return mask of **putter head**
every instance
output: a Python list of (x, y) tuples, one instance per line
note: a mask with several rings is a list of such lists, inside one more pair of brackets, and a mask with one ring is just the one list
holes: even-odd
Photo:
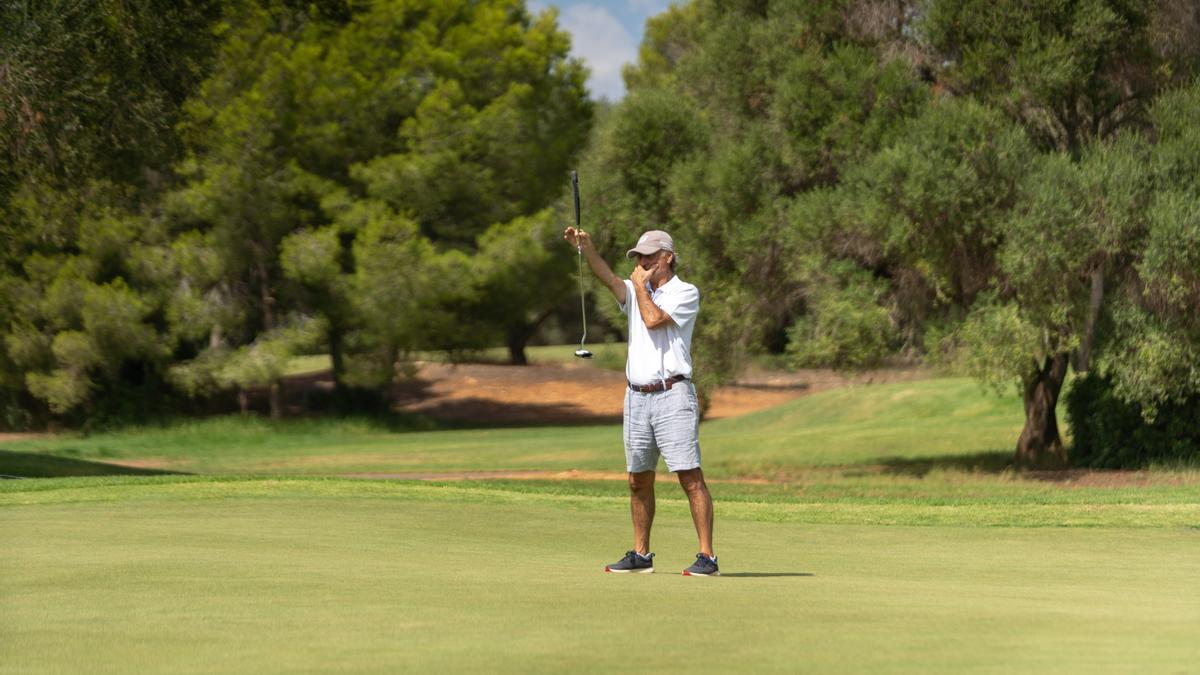
[(575, 351), (574, 355), (579, 358), (589, 359), (593, 357), (593, 353), (588, 350), (582, 348)]

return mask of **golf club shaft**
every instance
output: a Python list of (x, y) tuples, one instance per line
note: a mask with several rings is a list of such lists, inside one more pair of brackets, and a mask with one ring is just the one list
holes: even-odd
[[(582, 246), (578, 244), (577, 248), (579, 268), (579, 280), (581, 304), (582, 326), (583, 329), (580, 346), (583, 351), (586, 340), (587, 332), (583, 261)], [(573, 192), (576, 228), (578, 230), (581, 224), (580, 211), (580, 200), (578, 180), (578, 176), (576, 171), (571, 171), (571, 180)]]
[(586, 308), (584, 298), (583, 271), (583, 258), (581, 250), (578, 255), (579, 265), (579, 279), (581, 299), (582, 329), (583, 329), (580, 346), (581, 350), (585, 348), (585, 344), (587, 335)]
[(578, 180), (578, 176), (576, 171), (571, 171), (571, 179), (573, 192), (576, 228), (578, 229), (581, 223), (580, 216), (580, 200)]

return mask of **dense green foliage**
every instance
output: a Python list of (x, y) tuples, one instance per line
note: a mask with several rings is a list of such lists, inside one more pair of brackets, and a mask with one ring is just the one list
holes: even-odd
[(1102, 468), (1137, 468), (1156, 465), (1170, 465), (1193, 462), (1200, 454), (1200, 430), (1195, 422), (1200, 416), (1200, 396), (1194, 395), (1184, 400), (1164, 405), (1155, 409), (1153, 418), (1148, 422), (1146, 412), (1139, 404), (1127, 402), (1118, 395), (1112, 382), (1104, 377), (1093, 374), (1075, 381), (1066, 397), (1066, 415), (1070, 422), (1073, 442), (1069, 452), (1073, 465)]
[(585, 164), (603, 182), (604, 210), (596, 222), (613, 253), (638, 230), (657, 225), (676, 234), (684, 264), (680, 271), (707, 292), (697, 351), (704, 373), (719, 377), (735, 370), (742, 354), (762, 350), (787, 353), (795, 365), (869, 367), (899, 355), (956, 366), (1002, 388), (1020, 385), (1027, 421), (1016, 446), (1023, 463), (1053, 465), (1066, 461), (1054, 411), (1068, 368), (1109, 372), (1120, 395), (1152, 414), (1156, 402), (1200, 391), (1188, 311), (1195, 265), (1183, 248), (1154, 243), (1196, 237), (1187, 169), (1197, 128), (1198, 54), (1188, 41), (1200, 34), (1200, 8), (1185, 3), (1107, 1), (1002, 3), (968, 0), (921, 2), (722, 2), (695, 0), (651, 20), (637, 65), (625, 71), (632, 94), (605, 119)]
[(570, 44), (551, 11), (532, 17), (519, 0), (350, 3), (239, 0), (184, 4), (93, 2), (4, 4), (3, 69), (0, 126), (6, 161), (0, 176), (0, 213), (5, 244), (0, 277), (0, 329), (5, 347), (0, 363), (0, 403), (7, 426), (23, 426), (49, 414), (80, 422), (137, 408), (176, 409), (183, 401), (163, 394), (203, 397), (224, 389), (268, 389), (272, 415), (281, 415), (280, 381), (293, 354), (321, 349), (331, 352), (338, 392), (357, 386), (387, 387), (406, 351), (421, 348), (478, 348), (506, 342), (517, 359), (533, 332), (571, 290), (570, 259), (560, 255), (549, 209), (561, 193), (570, 162), (584, 144), (592, 118), (581, 64), (566, 57)]
[(163, 233), (134, 212), (139, 203), (160, 194), (183, 147), (173, 127), (181, 119), (183, 106), (204, 76), (217, 42), (210, 28), (220, 13), (219, 1), (176, 2), (95, 0), (88, 2), (9, 2), (0, 7), (0, 180), (0, 426), (23, 426), (33, 423), (45, 406), (61, 414), (93, 399), (94, 388), (109, 388), (112, 402), (137, 398), (146, 388), (155, 389), (153, 374), (131, 362), (161, 359), (164, 350), (161, 327), (152, 316), (161, 303)]

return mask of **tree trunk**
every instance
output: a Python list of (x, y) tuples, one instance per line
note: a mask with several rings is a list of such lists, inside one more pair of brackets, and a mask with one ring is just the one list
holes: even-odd
[(274, 330), (275, 322), (273, 307), (275, 300), (271, 292), (271, 277), (266, 264), (259, 253), (260, 248), (255, 245), (254, 249), (260, 288), (260, 299), (262, 304), (263, 320), (264, 331)]
[(1089, 310), (1076, 361), (1074, 365), (1078, 373), (1089, 372), (1092, 350), (1095, 340), (1096, 325), (1104, 295), (1104, 269), (1100, 268), (1091, 273), (1091, 288), (1089, 302)]
[(274, 420), (278, 420), (282, 418), (282, 387), (280, 381), (274, 381), (269, 386), (269, 397), (270, 417)]
[(241, 416), (246, 416), (249, 411), (249, 399), (248, 394), (245, 389), (239, 387), (237, 397)]
[(1016, 464), (1028, 468), (1061, 468), (1067, 465), (1066, 453), (1057, 426), (1056, 407), (1069, 362), (1069, 354), (1062, 352), (1046, 358), (1042, 366), (1027, 378), (1024, 390), (1025, 425), (1018, 442), (1016, 452)]
[(343, 379), (345, 366), (344, 362), (342, 333), (339, 329), (331, 328), (328, 334), (328, 339), (335, 395), (341, 395), (344, 391)]
[[(270, 273), (262, 255), (262, 248), (256, 244), (253, 246), (259, 279), (262, 307), (264, 332), (271, 332), (275, 327), (275, 318), (273, 307), (275, 300), (271, 291), (271, 278)], [(282, 383), (279, 379), (269, 383), (268, 396), (271, 419), (282, 419)]]
[(528, 361), (525, 352), (525, 347), (529, 336), (523, 331), (516, 331), (510, 330), (508, 336), (507, 345), (510, 355), (510, 363), (513, 365), (528, 365)]
[(508, 326), (507, 335), (507, 345), (510, 355), (510, 364), (515, 365), (529, 365), (525, 351), (525, 347), (538, 328), (551, 314), (553, 310), (547, 310), (530, 322), (523, 324), (513, 324)]

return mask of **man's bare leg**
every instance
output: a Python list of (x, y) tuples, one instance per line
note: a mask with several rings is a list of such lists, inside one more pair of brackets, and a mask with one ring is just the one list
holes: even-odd
[(713, 523), (713, 510), (711, 497), (700, 468), (677, 471), (680, 484), (688, 498), (689, 506), (699, 541), (699, 551), (710, 557), (714, 556), (712, 543)]
[(640, 555), (647, 555), (649, 551), (649, 544), (651, 528), (655, 513), (655, 494), (654, 490), (655, 472), (651, 471), (628, 474), (631, 497), (631, 513), (634, 532), (634, 548)]

